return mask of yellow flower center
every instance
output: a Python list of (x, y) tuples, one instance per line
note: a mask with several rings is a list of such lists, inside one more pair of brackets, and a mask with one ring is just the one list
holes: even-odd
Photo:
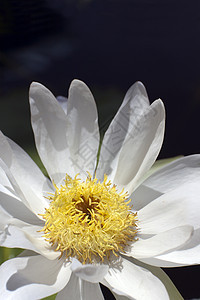
[(124, 252), (124, 248), (128, 245), (130, 241), (133, 241), (136, 235), (136, 214), (132, 212), (129, 204), (131, 200), (127, 201), (128, 195), (122, 190), (119, 194), (115, 185), (112, 185), (105, 175), (102, 183), (95, 178), (92, 180), (90, 173), (85, 181), (81, 182), (77, 174), (74, 179), (67, 175), (65, 179), (65, 184), (58, 188), (55, 184), (56, 191), (48, 197), (51, 202), (49, 207), (43, 215), (45, 221), (45, 225), (42, 231), (44, 231), (46, 240), (53, 246), (55, 251), (60, 251), (66, 258), (75, 257), (82, 263), (91, 263), (95, 261), (104, 261), (105, 258), (109, 259), (111, 252), (117, 257), (119, 252)]

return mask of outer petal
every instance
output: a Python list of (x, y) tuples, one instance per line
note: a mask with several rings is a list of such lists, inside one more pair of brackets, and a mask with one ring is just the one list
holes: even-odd
[(119, 295), (113, 292), (114, 296), (116, 300), (128, 300), (131, 298), (121, 295)]
[[(146, 181), (145, 181), (140, 185), (138, 187), (133, 193), (130, 197), (132, 199), (132, 203), (131, 204), (136, 211), (142, 208), (152, 201), (157, 198), (163, 194), (160, 190), (159, 187), (159, 179), (155, 187), (156, 189), (153, 188), (147, 185), (145, 185)], [(180, 156), (178, 157), (174, 157), (165, 159), (157, 160), (148, 172), (145, 174), (144, 179), (149, 177), (163, 167), (171, 162), (180, 158)]]
[[(50, 245), (42, 236), (41, 230), (42, 230), (44, 222), (36, 218), (36, 216), (32, 215), (30, 211), (25, 207), (21, 201), (15, 199), (14, 204), (9, 207), (6, 202), (2, 204), (0, 214), (0, 246), (12, 248), (20, 248), (29, 249), (43, 255), (49, 259), (53, 259), (57, 258), (60, 254), (52, 249)], [(10, 203), (10, 198), (13, 199), (7, 195), (6, 199), (4, 195), (4, 200), (8, 200)], [(1, 198), (2, 203), (2, 194), (0, 192)]]
[(41, 231), (44, 225), (44, 221), (37, 218), (18, 198), (5, 188), (0, 185), (0, 245), (2, 246), (14, 248), (18, 247), (20, 248), (29, 249), (42, 254), (50, 259), (54, 259), (59, 256), (58, 252), (53, 251), (50, 245), (42, 236), (43, 234), (39, 231)]
[(157, 256), (154, 261), (150, 262), (154, 265), (158, 265), (162, 267), (181, 266), (185, 266), (189, 265), (200, 264), (200, 229), (196, 229), (194, 233), (192, 240), (182, 247), (176, 251)]
[(170, 251), (171, 252), (184, 245), (190, 240), (193, 232), (193, 227), (188, 225), (189, 226), (183, 226), (177, 227), (167, 231), (161, 233), (149, 238), (145, 239), (139, 239), (133, 243), (130, 252), (129, 250), (129, 255), (137, 259), (149, 257), (154, 257)]
[(42, 195), (39, 198), (30, 187), (24, 184), (22, 188), (23, 188), (23, 192), (10, 171), (4, 162), (0, 159), (0, 167), (4, 172), (4, 173), (8, 180), (11, 187), (11, 192), (19, 199), (23, 202), (23, 204), (40, 218), (39, 214), (44, 212), (45, 207), (48, 207), (49, 203), (45, 200), (44, 202)]
[(161, 100), (156, 100), (151, 106), (146, 108), (142, 115), (137, 119), (137, 121), (128, 133), (121, 146), (120, 152), (118, 154), (115, 158), (115, 163), (113, 163), (112, 170), (109, 171), (111, 181), (115, 183), (120, 188), (124, 187), (131, 194), (136, 187), (140, 184), (144, 177), (144, 175), (150, 168), (155, 161), (158, 154), (160, 150), (162, 144), (164, 133), (165, 115), (164, 108), (163, 104)]
[(143, 182), (149, 177), (159, 170), (160, 169), (172, 162), (183, 157), (183, 155), (181, 155), (177, 156), (163, 159), (156, 160), (155, 162), (149, 171), (145, 174)]
[(25, 299), (34, 300), (42, 298), (58, 292), (63, 289), (68, 282), (71, 274), (69, 264), (67, 264), (62, 260), (49, 261), (49, 260), (39, 255), (35, 256), (23, 257), (18, 257), (7, 261), (1, 265), (0, 270), (1, 277), (0, 286), (0, 292), (2, 299), (13, 299), (18, 300)]
[(138, 120), (145, 110), (149, 105), (149, 100), (145, 88), (141, 82), (137, 82), (129, 88), (126, 94), (121, 106), (118, 111), (116, 115), (105, 134), (102, 143), (99, 161), (99, 166), (97, 170), (97, 178), (103, 179), (105, 173), (108, 175), (110, 175), (116, 167), (118, 161), (118, 157), (122, 146), (126, 139), (129, 138), (131, 132), (136, 125)]
[(38, 83), (32, 83), (30, 87), (30, 101), (31, 115), (32, 125), (35, 137), (36, 146), (39, 154), (44, 165), (48, 173), (53, 180), (57, 183), (61, 181), (67, 172), (69, 175), (74, 176), (75, 172), (71, 160), (70, 151), (68, 143), (67, 124), (66, 115), (58, 102), (51, 92), (45, 87)]
[(32, 242), (28, 239), (27, 238), (24, 233), (20, 228), (10, 225), (9, 224), (6, 228), (6, 231), (2, 232), (1, 231), (0, 240), (0, 245), (4, 247), (13, 248), (21, 248), (28, 249), (34, 251), (36, 251), (36, 249)]
[(162, 195), (162, 193), (157, 191), (152, 188), (146, 186), (142, 184), (130, 195), (131, 202), (130, 205), (132, 205), (134, 210), (137, 211), (146, 206), (146, 205)]
[[(15, 180), (17, 176), (17, 182), (21, 181), (20, 182), (20, 187), (22, 187), (22, 184), (27, 185), (29, 185), (36, 195), (41, 198), (41, 203), (42, 201), (45, 206), (48, 201), (43, 197), (43, 193), (46, 192), (52, 192), (52, 186), (48, 178), (42, 173), (40, 169), (24, 150), (11, 140), (7, 138), (8, 142), (13, 154), (13, 164), (11, 167), (11, 171), (12, 173), (15, 178)], [(21, 189), (24, 190), (24, 187)]]
[(159, 255), (158, 257), (142, 258), (140, 258), (140, 261), (146, 264), (156, 267), (177, 267), (184, 266), (184, 264), (180, 264), (172, 262), (159, 259), (158, 260)]
[(93, 174), (96, 165), (96, 161), (99, 144), (99, 138), (98, 117), (96, 105), (92, 94), (88, 87), (82, 82), (78, 80), (73, 80), (70, 86), (69, 91), (69, 96), (67, 106), (67, 114), (69, 125), (68, 136), (71, 155), (74, 167), (77, 172), (85, 173), (87, 177), (86, 170)]
[(164, 271), (160, 268), (152, 266), (145, 264), (140, 261), (136, 260), (132, 258), (128, 258), (131, 262), (148, 270), (161, 281), (164, 285), (168, 293), (169, 297), (170, 300), (183, 300), (183, 298), (173, 283)]
[(104, 264), (99, 264), (95, 265), (93, 264), (86, 264), (84, 265), (80, 263), (77, 259), (73, 259), (72, 261), (71, 268), (72, 272), (82, 279), (86, 281), (88, 281), (94, 283), (100, 282), (107, 273), (109, 268), (108, 265)]
[(157, 100), (145, 111), (143, 116), (138, 120), (138, 127), (135, 127), (130, 137), (126, 141), (122, 147), (120, 154), (117, 168), (114, 177), (113, 182), (119, 186), (125, 187), (129, 192), (131, 194), (141, 182), (144, 175), (150, 168), (155, 161), (159, 152), (163, 141), (164, 131), (165, 117), (164, 108), (163, 104), (161, 100)]
[(0, 182), (2, 186), (9, 188), (9, 190), (12, 190), (12, 185), (9, 180), (5, 172), (1, 166), (0, 168)]
[(144, 185), (150, 188), (152, 188), (162, 193), (165, 193), (171, 191), (176, 188), (177, 188), (182, 185), (194, 182), (195, 181), (199, 181), (200, 179), (200, 155), (198, 154), (180, 158), (168, 164), (157, 171), (147, 179), (144, 183)]
[(195, 229), (191, 240), (180, 248), (179, 250), (164, 254), (151, 259), (141, 259), (145, 262), (156, 266), (167, 267), (196, 264), (200, 263), (200, 221), (199, 217), (200, 213), (200, 189), (199, 182), (195, 182), (186, 184), (177, 188), (172, 191), (165, 194), (152, 202), (138, 212), (138, 217), (140, 221), (140, 232), (145, 235), (158, 233), (171, 228), (188, 224), (192, 225)]
[(112, 291), (122, 295), (130, 297), (130, 299), (145, 300), (147, 299), (152, 300), (150, 299), (157, 300), (155, 299), (161, 300), (170, 299), (166, 290), (162, 282), (147, 269), (136, 265), (132, 263), (127, 260), (122, 258), (121, 260), (121, 264), (118, 268), (110, 269), (108, 273), (104, 278), (103, 282), (101, 283), (109, 287), (112, 287)]
[(100, 300), (104, 300), (100, 287), (98, 283), (92, 283), (82, 280), (76, 276), (77, 275), (72, 274), (69, 282), (66, 286), (62, 291), (57, 294), (56, 300), (72, 300), (70, 299), (77, 300), (95, 300), (93, 299)]
[(1, 234), (1, 237), (0, 242), (1, 246), (12, 248), (21, 248), (31, 250), (40, 254), (41, 254), (46, 257), (50, 260), (54, 260), (60, 256), (60, 252), (55, 252), (52, 248), (50, 244), (42, 237), (42, 232), (38, 232), (43, 228), (39, 226), (31, 226), (28, 224), (21, 222), (16, 221), (18, 220), (12, 220), (11, 219), (10, 224), (7, 225), (5, 232)]
[(66, 114), (67, 114), (67, 100), (69, 100), (65, 97), (61, 96), (57, 96), (56, 98), (59, 103)]
[(3, 171), (9, 182), (8, 189), (11, 185), (13, 189), (23, 202), (27, 206), (36, 214), (44, 212), (44, 208), (48, 206), (48, 200), (43, 197), (45, 192), (49, 192), (51, 189), (49, 182), (45, 176), (42, 173), (38, 167), (26, 153), (17, 145), (12, 141), (7, 138), (0, 132), (0, 157), (2, 161), (0, 164), (1, 168), (1, 174)]
[(6, 215), (6, 219), (4, 223), (2, 219), (0, 219), (0, 223), (5, 225), (9, 223), (11, 219), (15, 219), (19, 220), (23, 222), (29, 223), (33, 225), (41, 225), (42, 221), (25, 206), (22, 201), (18, 198), (10, 191), (6, 188), (0, 184), (0, 211), (4, 213)]
[(140, 234), (154, 234), (180, 226), (186, 225), (188, 224), (193, 226), (195, 230), (200, 228), (200, 187), (199, 182), (195, 182), (186, 184), (172, 191), (161, 196), (150, 203), (145, 207), (138, 211), (138, 224), (140, 228)]
[(97, 112), (95, 103), (92, 95), (89, 89), (82, 81), (74, 80), (71, 84), (69, 91), (69, 96), (67, 106), (67, 116), (57, 101), (50, 91), (43, 86), (37, 83), (32, 83), (30, 90), (30, 100), (32, 119), (32, 124), (35, 136), (36, 145), (41, 158), (49, 174), (57, 184), (61, 180), (66, 173), (73, 176), (78, 172), (82, 173), (85, 169), (92, 173), (94, 170), (99, 143), (99, 136)]

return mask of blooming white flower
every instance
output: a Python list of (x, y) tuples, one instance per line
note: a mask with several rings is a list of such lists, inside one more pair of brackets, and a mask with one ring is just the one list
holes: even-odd
[(58, 292), (56, 300), (65, 299), (104, 299), (99, 283), (108, 287), (117, 299), (183, 299), (168, 277), (159, 267), (171, 267), (196, 264), (200, 263), (200, 187), (199, 183), (200, 173), (200, 155), (195, 155), (181, 158), (153, 172), (149, 171), (159, 153), (163, 139), (165, 120), (164, 106), (160, 98), (150, 105), (144, 86), (140, 83), (136, 83), (129, 89), (119, 110), (106, 132), (102, 142), (98, 163), (97, 156), (99, 145), (99, 132), (96, 106), (91, 92), (83, 82), (75, 80), (70, 84), (68, 100), (59, 103), (49, 90), (38, 83), (32, 83), (30, 90), (30, 100), (32, 123), (37, 150), (51, 180), (47, 179), (27, 154), (16, 144), (1, 133), (0, 140), (0, 245), (13, 248), (18, 247), (27, 249), (20, 255), (3, 263), (0, 268), (0, 291), (1, 299), (39, 299)]

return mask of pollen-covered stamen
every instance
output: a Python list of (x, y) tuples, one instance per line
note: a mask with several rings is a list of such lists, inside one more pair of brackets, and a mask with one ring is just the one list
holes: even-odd
[(56, 192), (49, 196), (50, 205), (46, 212), (42, 215), (45, 221), (44, 231), (46, 240), (49, 241), (56, 251), (60, 251), (62, 256), (64, 254), (66, 258), (75, 257), (82, 263), (90, 263), (94, 261), (103, 261), (105, 257), (109, 258), (111, 253), (117, 256), (119, 252), (123, 252), (125, 247), (129, 242), (134, 240), (136, 235), (136, 214), (134, 214), (129, 206), (130, 200), (127, 202), (127, 194), (122, 191), (118, 193), (115, 185), (112, 186), (110, 181), (107, 181), (106, 174), (102, 183), (95, 178), (93, 180), (90, 175), (82, 183), (77, 174), (73, 180), (70, 176), (66, 175), (65, 184), (59, 188), (55, 186)]

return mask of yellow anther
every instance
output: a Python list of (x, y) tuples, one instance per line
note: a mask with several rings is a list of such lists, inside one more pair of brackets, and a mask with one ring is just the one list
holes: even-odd
[(65, 184), (60, 187), (55, 186), (55, 193), (48, 197), (51, 202), (49, 207), (42, 216), (45, 221), (45, 225), (43, 229), (45, 239), (54, 247), (55, 251), (61, 251), (61, 256), (65, 255), (66, 258), (75, 257), (82, 263), (91, 263), (95, 261), (103, 261), (106, 257), (108, 260), (112, 252), (116, 257), (119, 252), (123, 252), (125, 247), (129, 242), (134, 240), (137, 232), (136, 225), (137, 219), (137, 215), (131, 211), (129, 204), (131, 200), (127, 201), (128, 194), (123, 191), (118, 193), (115, 185), (112, 186), (111, 181), (107, 181), (106, 174), (102, 183), (88, 173), (87, 179), (82, 182), (79, 178), (77, 173), (74, 179), (67, 175), (65, 179)]

